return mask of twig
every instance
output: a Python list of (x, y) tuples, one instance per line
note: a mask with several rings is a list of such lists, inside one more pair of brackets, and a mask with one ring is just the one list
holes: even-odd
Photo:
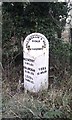
[(0, 65), (3, 71), (4, 71), (4, 69), (1, 62), (0, 61)]
[(11, 65), (14, 61), (16, 58), (21, 52), (19, 52), (13, 59), (10, 63), (10, 67)]
[[(52, 13), (50, 11), (49, 13), (50, 15), (54, 21), (55, 24), (61, 29), (63, 28), (59, 25), (59, 21), (53, 17)], [(57, 25), (57, 23), (58, 23), (58, 24)]]
[(16, 117), (20, 118), (14, 111), (10, 109), (10, 113), (11, 111)]
[[(21, 102), (18, 101), (19, 104), (25, 108), (32, 113), (33, 116), (36, 116), (34, 112), (29, 108), (28, 109), (25, 105), (24, 107), (22, 103), (21, 105)], [(16, 100), (14, 96), (13, 95), (13, 99)], [(11, 94), (10, 97), (12, 97)], [(14, 112), (13, 111), (13, 113), (14, 113)]]
[[(28, 110), (35, 116), (36, 116), (33, 111), (25, 106), (21, 105)], [(17, 102), (20, 104), (21, 104), (19, 101)]]

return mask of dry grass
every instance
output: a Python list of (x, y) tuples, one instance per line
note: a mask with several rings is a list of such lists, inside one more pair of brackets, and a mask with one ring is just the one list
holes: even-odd
[(49, 89), (48, 91), (44, 91), (40, 92), (37, 94), (36, 95), (28, 92), (23, 92), (25, 91), (21, 92), (21, 91), (16, 92), (16, 94), (11, 94), (10, 89), (10, 87), (8, 83), (4, 82), (3, 85), (3, 118), (11, 118), (15, 117), (22, 118), (34, 118), (32, 117), (37, 118), (67, 118), (72, 119), (72, 92), (71, 94), (72, 88), (72, 77), (71, 77), (67, 80), (69, 81), (63, 82), (63, 83), (59, 89), (55, 88), (54, 87)]

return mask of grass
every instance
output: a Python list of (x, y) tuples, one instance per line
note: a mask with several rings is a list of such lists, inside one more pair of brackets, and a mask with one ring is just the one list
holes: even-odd
[(63, 81), (63, 84), (61, 84), (61, 87), (57, 88), (53, 87), (49, 87), (51, 88), (47, 90), (49, 91), (44, 91), (37, 93), (39, 94), (35, 94), (28, 92), (23, 91), (17, 92), (15, 92), (17, 93), (13, 95), (11, 94), (9, 88), (10, 90), (8, 83), (3, 83), (3, 105), (2, 103), (3, 107), (2, 106), (3, 110), (3, 118), (16, 118), (16, 117), (21, 119), (22, 118), (32, 118), (30, 119), (35, 118), (64, 118), (72, 120), (72, 92), (71, 94), (72, 88), (72, 77), (70, 77), (67, 81)]

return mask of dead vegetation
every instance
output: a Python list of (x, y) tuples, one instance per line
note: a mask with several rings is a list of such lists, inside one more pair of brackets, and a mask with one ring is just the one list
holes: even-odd
[[(56, 118), (67, 119), (67, 118), (71, 120), (72, 120), (72, 74), (71, 70), (72, 62), (72, 54), (71, 45), (68, 43), (64, 43), (62, 37), (61, 39), (61, 34), (62, 30), (66, 23), (64, 18), (67, 16), (67, 7), (66, 3), (52, 3), (50, 2), (41, 4), (35, 3), (35, 4), (31, 2), (32, 3), (19, 2), (21, 3), (9, 2), (10, 3), (3, 2), (2, 11), (2, 22), (3, 20), (2, 29), (2, 80), (2, 119), (5, 118), (12, 118), (17, 119), (28, 118), (32, 119), (33, 118), (37, 118), (41, 119), (43, 118), (47, 118), (51, 119), (52, 118), (56, 120)], [(22, 63), (23, 59), (22, 54), (23, 50), (21, 44), (21, 38), (25, 39), (25, 37), (31, 33), (35, 33), (33, 32), (39, 32), (45, 35), (49, 41), (49, 87), (47, 91), (41, 91), (37, 94), (34, 94), (27, 91), (24, 91), (21, 82), (23, 82), (23, 67)], [(62, 15), (63, 19), (62, 24), (59, 20), (59, 16)], [(55, 37), (55, 33), (56, 35), (58, 37)]]
[[(59, 87), (52, 84), (50, 84), (48, 91), (42, 91), (37, 94), (34, 94), (23, 90), (20, 88), (19, 90), (18, 82), (21, 77), (21, 76), (16, 76), (16, 72), (14, 67), (13, 69), (13, 73), (12, 74), (12, 70), (10, 74), (11, 80), (10, 78), (8, 82), (8, 76), (5, 75), (7, 74), (3, 74), (3, 79), (4, 77), (3, 84), (3, 88), (2, 93), (3, 97), (2, 104), (2, 110), (3, 118), (32, 118), (50, 118), (67, 118), (71, 119), (72, 117), (72, 92), (71, 94), (72, 88), (72, 76), (71, 76), (67, 79), (62, 81)], [(13, 81), (12, 83), (13, 78), (15, 80), (15, 77), (16, 77), (16, 81)], [(3, 71), (7, 73), (5, 70)], [(15, 76), (14, 78), (14, 74)], [(20, 66), (19, 67), (20, 69)]]

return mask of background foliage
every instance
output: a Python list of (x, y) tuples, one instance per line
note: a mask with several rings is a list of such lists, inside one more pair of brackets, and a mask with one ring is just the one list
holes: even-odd
[[(32, 3), (26, 2), (20, 2), (16, 3), (12, 2), (7, 3), (4, 2), (2, 6), (2, 23), (3, 21), (2, 30), (2, 53), (3, 61), (2, 59), (3, 65), (3, 115), (7, 117), (9, 116), (10, 117), (14, 115), (16, 117), (37, 117), (42, 118), (40, 117), (53, 118), (62, 117), (71, 118), (72, 114), (71, 113), (71, 81), (72, 79), (70, 73), (70, 43), (64, 43), (62, 37), (61, 39), (61, 34), (64, 29), (65, 24), (66, 22), (65, 21), (67, 17), (67, 3), (50, 3), (52, 2), (44, 3), (36, 3), (30, 2)], [(45, 35), (49, 41), (50, 47), (49, 74), (49, 82), (50, 90), (47, 92), (39, 93), (39, 95), (35, 97), (31, 96), (31, 98), (25, 93), (25, 96), (22, 97), (19, 93), (22, 92), (19, 85), (20, 85), (18, 80), (23, 81), (23, 74), (22, 61), (23, 61), (21, 41), (24, 40), (27, 35), (34, 32), (39, 32)], [(10, 97), (16, 98), (16, 104), (15, 106), (14, 100)], [(18, 100), (17, 96), (19, 97), (19, 101), (20, 103), (17, 104), (17, 100)], [(57, 96), (59, 92), (61, 96)], [(33, 106), (30, 106), (30, 101)], [(17, 107), (19, 111), (16, 112)], [(21, 105), (21, 102), (22, 102), (23, 105)], [(23, 95), (24, 93), (20, 93)], [(20, 101), (20, 97), (22, 98)], [(27, 111), (25, 111), (26, 109), (27, 107)], [(26, 106), (25, 107), (25, 108), (22, 107)], [(24, 102), (23, 100), (24, 97)], [(28, 102), (29, 99), (29, 104)], [(9, 103), (7, 102), (10, 101)], [(18, 105), (20, 104), (21, 106)]]

